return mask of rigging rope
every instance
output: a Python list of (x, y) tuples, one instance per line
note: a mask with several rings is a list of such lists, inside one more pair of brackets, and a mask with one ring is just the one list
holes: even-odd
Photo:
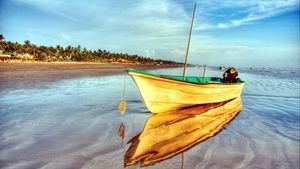
[(127, 108), (126, 103), (125, 94), (125, 90), (126, 82), (125, 84), (126, 80), (126, 74), (124, 74), (124, 80), (123, 95), (122, 99), (119, 103), (118, 108), (120, 114), (123, 115), (124, 115), (126, 111), (126, 106)]

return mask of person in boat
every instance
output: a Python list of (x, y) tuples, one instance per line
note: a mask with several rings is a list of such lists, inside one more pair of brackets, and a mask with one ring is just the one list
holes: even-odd
[(239, 81), (241, 79), (237, 78), (238, 74), (238, 73), (235, 68), (230, 67), (229, 69), (224, 72), (222, 82), (225, 83), (235, 83)]

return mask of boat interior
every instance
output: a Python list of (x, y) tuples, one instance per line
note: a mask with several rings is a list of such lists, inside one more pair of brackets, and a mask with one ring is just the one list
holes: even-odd
[[(142, 71), (130, 68), (131, 69), (127, 69), (128, 72), (133, 72), (142, 74), (157, 77), (164, 78), (173, 80), (182, 81), (190, 83), (201, 84), (227, 84), (229, 83), (224, 83), (222, 82), (222, 78), (218, 77), (204, 77), (188, 76), (182, 77), (184, 76), (168, 75), (163, 75), (152, 73)], [(230, 84), (243, 83), (244, 83), (242, 80), (238, 79), (237, 80), (237, 81), (233, 83)]]

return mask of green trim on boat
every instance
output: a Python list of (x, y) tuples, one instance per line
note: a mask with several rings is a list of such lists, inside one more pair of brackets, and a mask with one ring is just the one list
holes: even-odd
[[(140, 70), (129, 68), (127, 69), (125, 69), (129, 72), (133, 72), (142, 74), (157, 77), (171, 79), (179, 81), (183, 81), (191, 83), (201, 84), (214, 83), (222, 83), (222, 79), (218, 77), (204, 77), (186, 76), (184, 80), (183, 77), (184, 76), (168, 75), (164, 75), (153, 73), (145, 72)], [(235, 83), (244, 83), (244, 81), (239, 81)], [(223, 83), (226, 84), (228, 83)]]

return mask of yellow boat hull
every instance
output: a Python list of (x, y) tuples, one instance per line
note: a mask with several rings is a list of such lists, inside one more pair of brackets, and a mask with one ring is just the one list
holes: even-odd
[(199, 104), (203, 104), (221, 102), (236, 98), (240, 96), (245, 83), (233, 83), (229, 84), (223, 83), (218, 83), (196, 84), (178, 80), (159, 77), (149, 75), (137, 72), (129, 71), (128, 74), (131, 75), (137, 86), (140, 92), (144, 102), (150, 112), (155, 113), (161, 113), (179, 109)]

